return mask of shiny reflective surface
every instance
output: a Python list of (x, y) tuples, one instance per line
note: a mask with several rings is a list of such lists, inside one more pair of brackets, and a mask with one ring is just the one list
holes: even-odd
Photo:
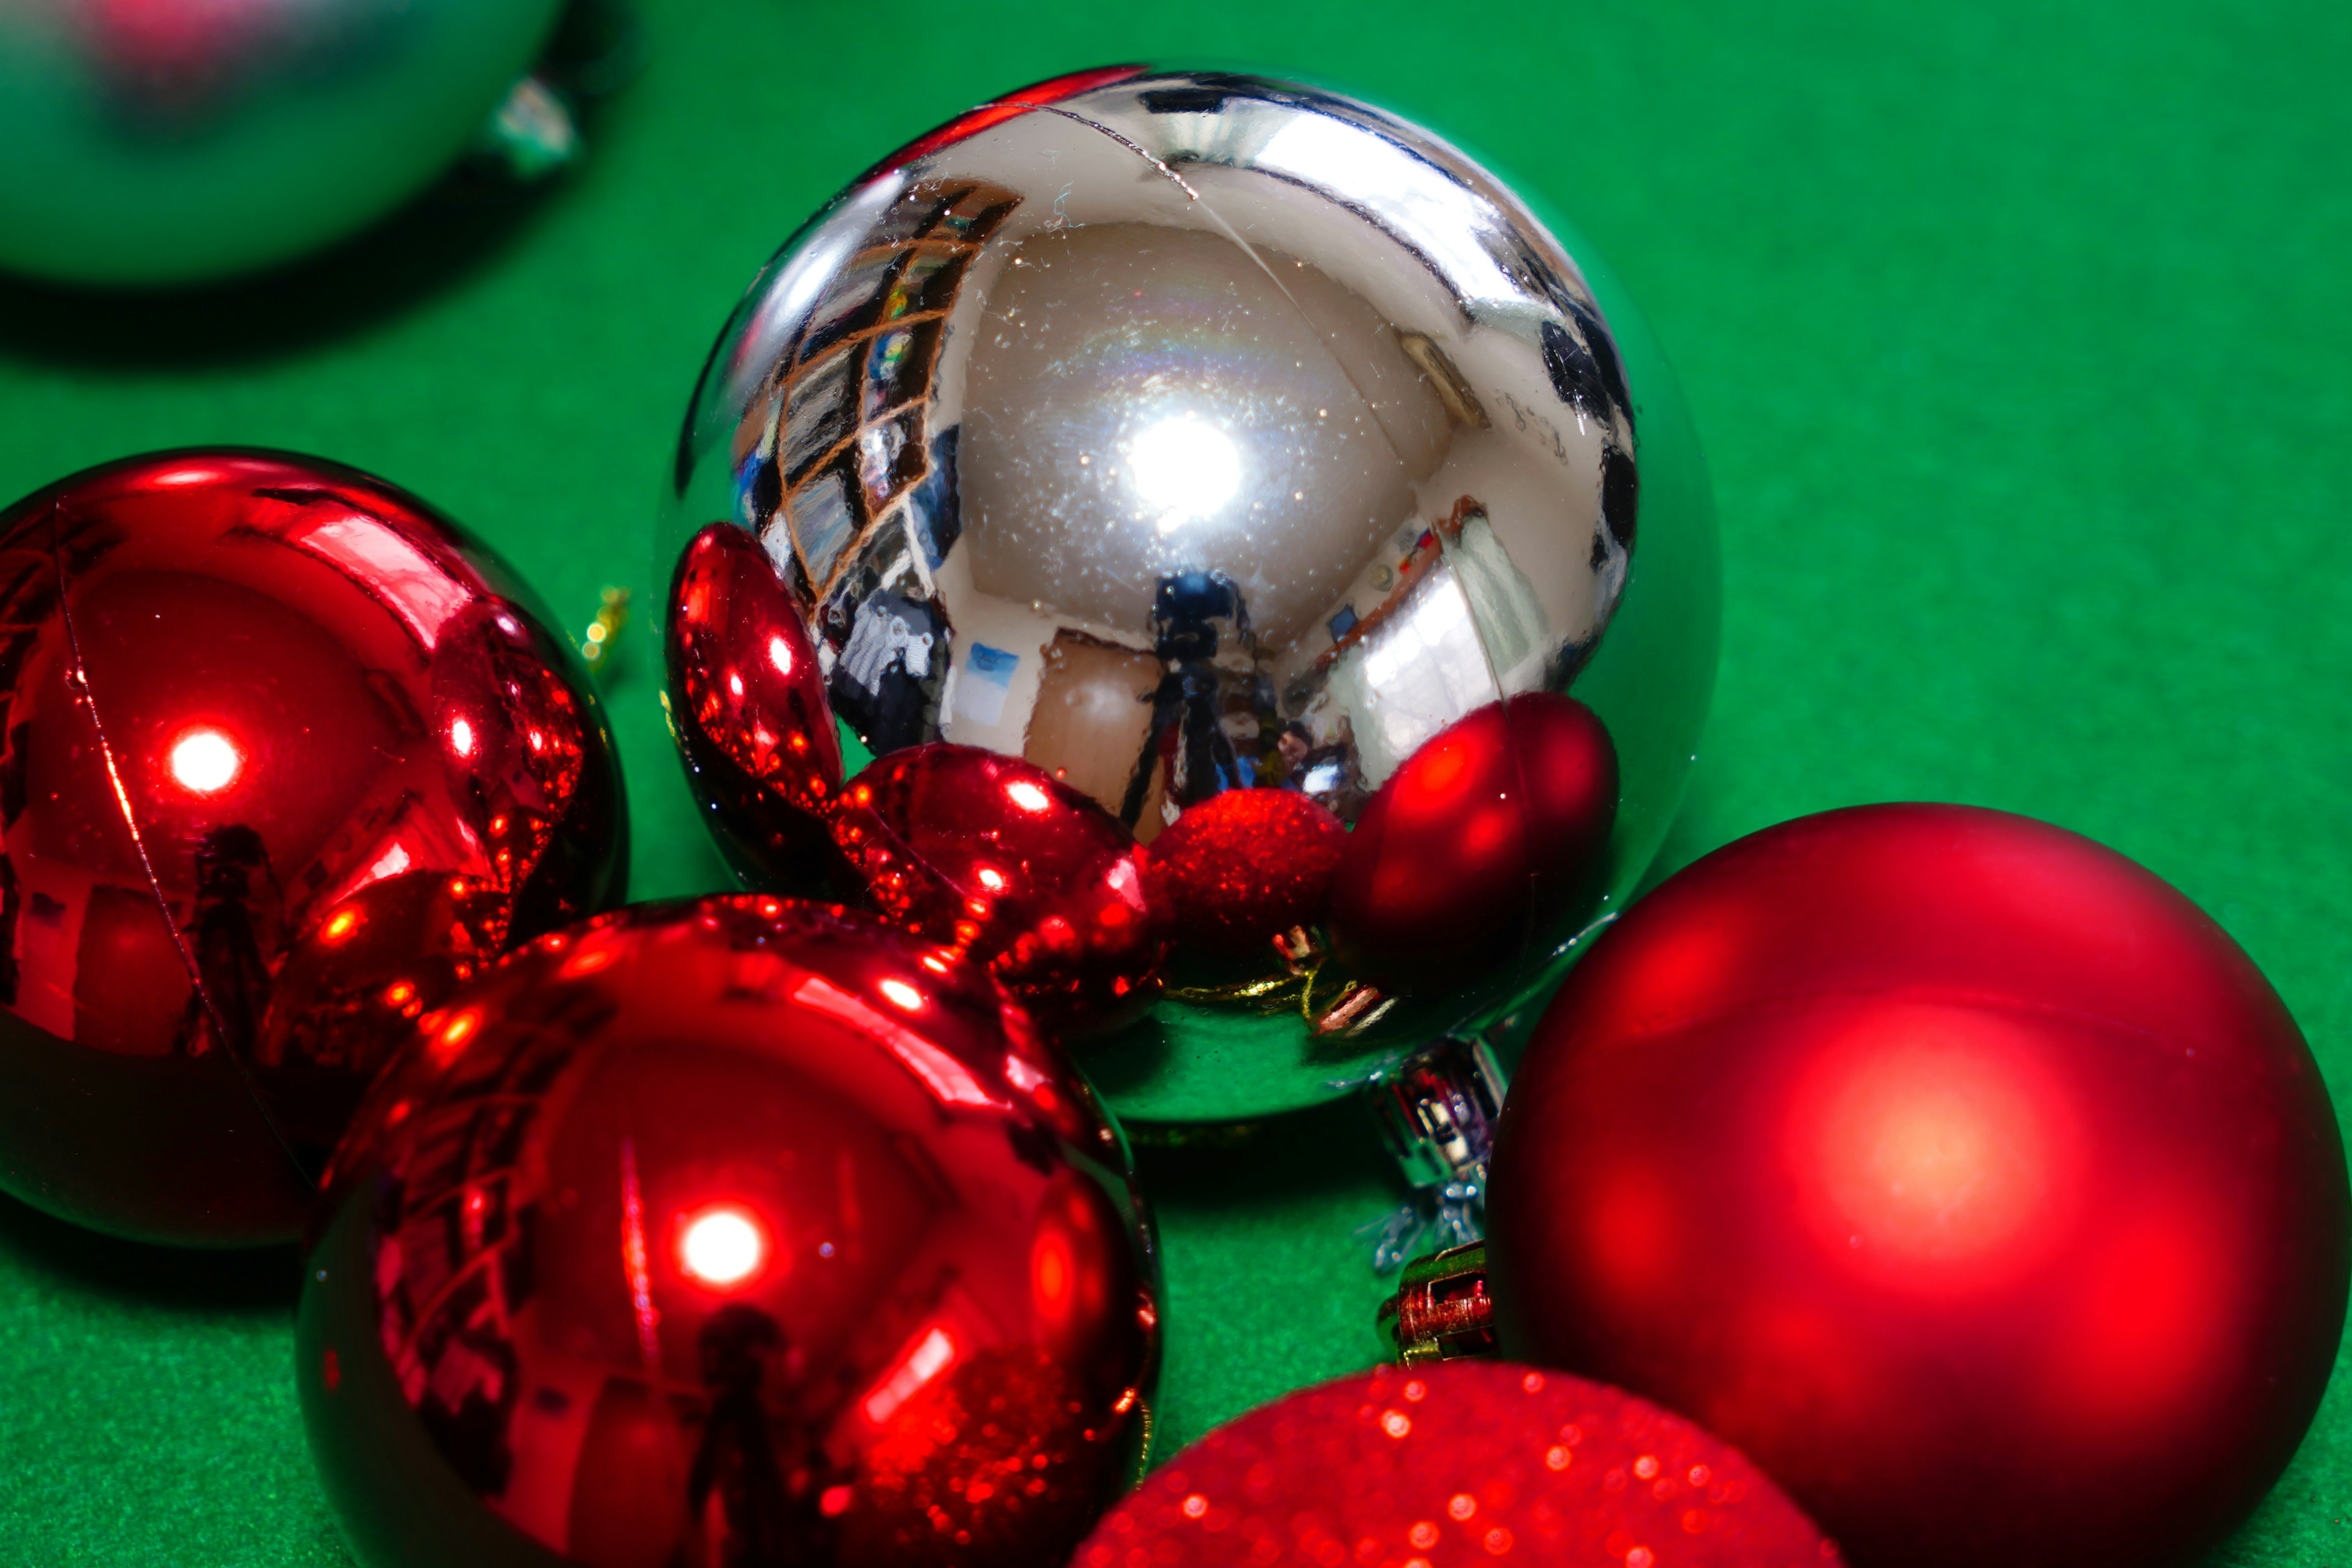
[(1865, 806), (1785, 824), (1724, 848), (1663, 884), (1601, 941), (1558, 995), (1511, 1089), (1496, 1142), (1487, 1249), (1504, 1352), (1612, 1380), (1688, 1413), (1765, 1465), (1863, 1564), (2183, 1564), (2196, 1561), (2253, 1508), (2293, 1454), (2327, 1383), (2344, 1319), (2352, 1215), (2337, 1127), (2315, 1064), (2281, 1000), (2223, 931), (2153, 875), (2087, 840), (2025, 818), (1949, 805)]
[(1611, 828), (1619, 792), (1616, 757), (1606, 731), (1588, 708), (1570, 698), (1538, 691), (1479, 709), (1431, 739), (1391, 774), (1361, 813), (1335, 874), (1331, 926), (1341, 957), (1388, 987), (1443, 987), (1453, 974), (1475, 970), (1485, 954), (1522, 942), (1529, 930), (1548, 928), (1586, 895)]
[(289, 1238), (299, 1228), (314, 1173), (393, 1046), (449, 988), (514, 943), (618, 899), (626, 858), (618, 775), (600, 712), (566, 646), (545, 631), (507, 570), (417, 500), (340, 465), (270, 453), (202, 449), (131, 459), (68, 479), (0, 513), (5, 718), (0, 786), (0, 1186), (65, 1218), (140, 1238), (218, 1245)]
[(416, 192), (454, 160), (530, 62), (558, 14), (558, 0), (8, 0), (0, 13), (0, 268), (82, 283), (172, 283), (211, 278), (280, 260), (352, 231)]
[(841, 746), (824, 691), (823, 676), (803, 623), (751, 536), (719, 524), (699, 531), (675, 565), (666, 647), (672, 732), (708, 819), (734, 860), (765, 886), (822, 892), (835, 863), (824, 819), (843, 787)]
[[(1391, 1068), (1407, 1049), (1506, 1007), (1639, 875), (1672, 813), (1713, 675), (1715, 563), (1704, 476), (1671, 380), (1629, 304), (1486, 173), (1425, 132), (1349, 99), (1255, 78), (1118, 68), (1061, 79), (975, 110), (898, 153), (814, 219), (758, 279), (716, 348), (685, 431), (665, 540), (673, 552), (720, 523), (753, 538), (806, 623), (835, 716), (877, 755), (941, 741), (1022, 758), (1095, 801), (1151, 853), (1192, 812), (1234, 791), (1290, 791), (1353, 826), (1444, 731), (1470, 722), (1496, 766), (1459, 780), (1457, 825), (1388, 834), (1387, 882), (1414, 856), (1456, 894), (1397, 904), (1339, 945), (1312, 919), (1295, 943), (1261, 915), (1322, 907), (1322, 849), (1278, 835), (1234, 892), (1264, 908), (1174, 952), (1150, 1019), (1087, 1050), (1089, 1069), (1127, 1113), (1167, 1121), (1249, 1115), (1317, 1101)], [(1520, 699), (1575, 695), (1593, 718), (1579, 786), (1606, 787), (1570, 834), (1511, 822)], [(685, 741), (689, 753), (740, 744), (716, 734)]]
[(977, 748), (933, 742), (894, 752), (861, 772), (833, 815), (834, 832), (845, 859), (877, 910), (901, 928), (959, 949), (987, 966), (1042, 1026), (1066, 1039), (1132, 1023), (1156, 998), (1169, 944), (1169, 916), (1147, 887), (1143, 853), (1126, 831), (1097, 805), (1039, 768)]
[(1124, 1145), (1081, 1079), (976, 965), (835, 909), (748, 896), (633, 909), (541, 939), (421, 1021), (421, 1047), (380, 1086), (338, 1160), (327, 1221), (310, 1250), (297, 1331), (299, 1384), (314, 1452), (353, 1545), (372, 1567), (547, 1563), (1029, 1567), (1062, 1562), (1125, 1476), (1144, 1435), (1157, 1350), (1157, 1268)]
[(1822, 1568), (1841, 1561), (1835, 1547), (1751, 1462), (1705, 1431), (1625, 1392), (1554, 1372), (1488, 1362), (1464, 1362), (1415, 1369), (1382, 1368), (1292, 1394), (1217, 1429), (1174, 1458), (1108, 1517), (1072, 1561), (1071, 1568), (1328, 1568), (1334, 1564), (1443, 1568), (1496, 1563), (1544, 1568)]

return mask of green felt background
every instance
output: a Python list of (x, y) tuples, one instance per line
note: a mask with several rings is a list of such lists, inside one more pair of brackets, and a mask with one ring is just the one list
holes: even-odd
[[(593, 163), (527, 213), (424, 209), (316, 268), (224, 294), (126, 304), (0, 286), (0, 493), (12, 496), (100, 458), (167, 444), (237, 440), (312, 450), (378, 470), (471, 521), (556, 603), (584, 619), (603, 582), (648, 583), (651, 513), (675, 425), (712, 333), (751, 271), (808, 210), (875, 156), (973, 100), (1051, 72), (1117, 58), (1232, 61), (1315, 73), (1435, 125), (1572, 216), (1628, 281), (1679, 367), (1716, 474), (1727, 581), (1717, 708), (1669, 861), (1790, 815), (1856, 801), (1929, 796), (2021, 809), (2104, 838), (2178, 882), (2242, 939), (2296, 1009), (2338, 1095), (2352, 1094), (2352, 933), (2347, 931), (2352, 671), (2351, 8), (2333, 4), (1870, 6), (1834, 0), (1486, 7), (1422, 3), (866, 5), (800, 0), (649, 0), (651, 65), (596, 125)], [(100, 1243), (0, 1205), (0, 1563), (341, 1563), (345, 1559), (303, 1456), (287, 1364), (290, 1259), (172, 1258)], [(1371, 1136), (1344, 1107), (1242, 1148), (1151, 1160), (1169, 1260), (1167, 1430), (1181, 1439), (1286, 1387), (1369, 1362), (1373, 1285), (1351, 1230), (1393, 1200)], [(2352, 1561), (2352, 1378), (2345, 1378), (2281, 1488), (2218, 1562), (2302, 1566)], [(655, 710), (648, 641), (613, 686), (638, 824), (636, 888), (654, 895), (716, 885)]]

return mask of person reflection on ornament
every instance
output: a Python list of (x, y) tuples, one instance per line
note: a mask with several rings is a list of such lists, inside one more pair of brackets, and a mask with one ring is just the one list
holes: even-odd
[(1363, 786), (1350, 721), (1344, 714), (1339, 719), (1334, 741), (1319, 746), (1315, 743), (1307, 725), (1295, 720), (1286, 724), (1276, 743), (1284, 768), (1281, 785), (1309, 796), (1345, 821), (1352, 821), (1370, 795)]
[(761, 1395), (769, 1364), (783, 1358), (786, 1338), (774, 1318), (754, 1307), (734, 1302), (715, 1311), (699, 1331), (700, 1378), (711, 1397), (688, 1477), (688, 1503), (698, 1528), (700, 1550), (692, 1556), (697, 1568), (784, 1568), (831, 1561), (826, 1524), (820, 1515), (818, 1460), (808, 1435), (793, 1426), (778, 1427)]
[(1276, 741), (1280, 781), (1287, 786), (1297, 787), (1306, 760), (1312, 748), (1312, 738), (1305, 724), (1291, 720), (1284, 724)]
[(189, 999), (178, 1037), (188, 1056), (201, 1056), (215, 1043), (250, 1061), (256, 1032), (268, 1005), (272, 980), (254, 917), (255, 874), (270, 879), (272, 893), (276, 891), (260, 835), (248, 826), (230, 825), (208, 829), (195, 849), (195, 918), (188, 934), (201, 984)]
[(1156, 651), (1164, 672), (1150, 698), (1152, 721), (1121, 805), (1120, 820), (1131, 828), (1138, 823), (1156, 770), (1164, 777), (1166, 808), (1171, 821), (1182, 807), (1253, 782), (1254, 767), (1238, 754), (1223, 724), (1221, 677), (1213, 663), (1223, 637), (1216, 621), (1231, 620), (1239, 646), (1247, 652), (1253, 641), (1245, 601), (1238, 586), (1222, 573), (1195, 571), (1162, 577), (1158, 583), (1151, 619)]

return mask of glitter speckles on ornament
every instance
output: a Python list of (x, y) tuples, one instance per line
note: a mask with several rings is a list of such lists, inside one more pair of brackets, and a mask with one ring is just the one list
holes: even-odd
[(843, 1557), (869, 1568), (920, 1568), (946, 1563), (963, 1568), (1032, 1568), (1039, 1541), (1068, 1541), (1082, 1531), (1103, 1490), (1103, 1454), (1087, 1423), (1087, 1406), (1066, 1374), (1039, 1351), (998, 1350), (982, 1352), (911, 1402), (894, 1429), (868, 1456), (865, 1490), (844, 1521)]
[(1559, 1373), (1495, 1363), (1456, 1362), (1419, 1369), (1385, 1368), (1297, 1393), (1218, 1429), (1176, 1458), (1104, 1520), (1074, 1561), (1073, 1568), (1454, 1568), (1513, 1562), (1552, 1568), (1814, 1568), (1840, 1562), (1835, 1546), (1748, 1460), (1695, 1426), (1621, 1391)]
[(1294, 927), (1320, 925), (1329, 902), (1331, 880), (1347, 846), (1347, 829), (1328, 809), (1304, 795), (1284, 790), (1251, 789), (1223, 793), (1192, 808), (1156, 837), (1150, 851), (1150, 884), (1169, 906), (1177, 942), (1223, 955), (1262, 955), (1272, 939)]

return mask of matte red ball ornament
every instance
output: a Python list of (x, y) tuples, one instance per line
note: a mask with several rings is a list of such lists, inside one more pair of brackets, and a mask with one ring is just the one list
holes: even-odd
[(418, 500), (342, 466), (278, 454), (210, 449), (132, 458), (64, 479), (0, 513), (5, 751), (0, 751), (0, 1187), (65, 1218), (140, 1239), (223, 1245), (291, 1239), (310, 1198), (310, 1177), (394, 1044), (456, 984), (514, 943), (618, 898), (626, 858), (618, 774), (598, 707), (568, 647), (547, 633), (507, 569)]
[(1554, 693), (1535, 691), (1480, 708), (1431, 739), (1385, 782), (1359, 818), (1338, 869), (1333, 891), (1332, 934), (1340, 955), (1388, 986), (1406, 988), (1454, 983), (1517, 950), (1534, 924), (1556, 915), (1599, 873), (1619, 799), (1615, 750), (1606, 729), (1581, 701)]
[(2248, 1514), (2293, 1455), (2326, 1386), (2344, 1319), (2352, 1207), (2330, 1099), (2293, 1018), (2242, 949), (2181, 895), (2125, 858), (2059, 828), (1989, 810), (1910, 804), (1839, 811), (1773, 827), (1713, 854), (1661, 886), (1599, 942), (1554, 1001), (1513, 1085), (1497, 1136), (1489, 1209), (1491, 1281), (1505, 1352), (1611, 1380), (1686, 1412), (1757, 1458), (1836, 1535), (1855, 1563), (1883, 1568), (2190, 1563)]
[(1065, 1037), (1112, 1027), (1138, 1017), (1157, 994), (1169, 938), (1168, 916), (1147, 885), (1143, 854), (1127, 830), (1093, 802), (1032, 764), (977, 748), (931, 742), (877, 759), (851, 782), (832, 817), (835, 839), (865, 887), (867, 900), (896, 925), (965, 952), (985, 964), (1049, 1032)]
[(691, 784), (729, 857), (763, 887), (823, 891), (833, 862), (824, 815), (839, 796), (844, 776), (839, 742), (816, 658), (803, 624), (755, 538), (739, 530), (714, 524), (698, 533), (677, 558), (665, 631), (673, 730)]
[(1071, 1568), (1469, 1568), (1523, 1563), (1539, 1568), (1818, 1568), (1838, 1562), (1835, 1546), (1748, 1460), (1696, 1426), (1622, 1391), (1558, 1373), (1491, 1362), (1456, 1362), (1411, 1369), (1383, 1368), (1293, 1394), (1217, 1429), (1176, 1458), (1108, 1516), (1074, 1559)]
[(1275, 938), (1295, 928), (1319, 926), (1329, 908), (1332, 880), (1348, 844), (1348, 829), (1331, 812), (1307, 795), (1286, 789), (1230, 790), (1202, 802), (1160, 832), (1149, 849), (1150, 879), (1155, 895), (1166, 903), (1175, 941), (1207, 952), (1236, 957), (1263, 954)]
[(297, 1326), (299, 1389), (320, 1470), (358, 1556), (372, 1568), (542, 1568), (551, 1563), (961, 1568), (1033, 1568), (1064, 1562), (1137, 1460), (1157, 1363), (1157, 1277), (1126, 1147), (1082, 1079), (978, 965), (833, 907), (740, 896), (635, 908), (545, 937), (474, 982), (421, 1022), (418, 1047), (376, 1089), (337, 1160), (324, 1220), (307, 1255)]

